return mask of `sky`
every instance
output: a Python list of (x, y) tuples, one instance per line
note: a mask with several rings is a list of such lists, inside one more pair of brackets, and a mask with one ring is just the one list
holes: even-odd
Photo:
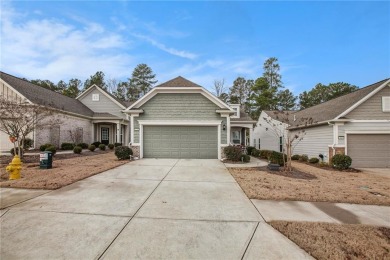
[(214, 81), (224, 79), (225, 87), (229, 88), (237, 77), (256, 79), (262, 75), (264, 60), (275, 56), (279, 61), (283, 84), (296, 95), (312, 88), (318, 83), (345, 82), (362, 87), (390, 77), (390, 2), (362, 1), (298, 1), (80, 1), (11, 1), (1, 0), (0, 70), (12, 75), (29, 79), (48, 79), (55, 82), (77, 78), (83, 81), (98, 71), (103, 71), (108, 79), (127, 80), (138, 63), (145, 63), (151, 67), (159, 84), (180, 75), (212, 91)]

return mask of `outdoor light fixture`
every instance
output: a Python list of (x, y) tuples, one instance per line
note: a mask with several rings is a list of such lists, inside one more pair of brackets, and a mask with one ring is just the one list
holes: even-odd
[(223, 127), (223, 130), (226, 130), (226, 125), (224, 123)]

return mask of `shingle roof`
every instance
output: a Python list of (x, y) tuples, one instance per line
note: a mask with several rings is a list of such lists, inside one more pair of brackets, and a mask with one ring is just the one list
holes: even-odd
[(184, 78), (180, 76), (173, 79), (161, 84), (156, 86), (157, 87), (193, 87), (201, 87), (201, 86)]
[(264, 110), (263, 112), (267, 114), (270, 117), (275, 120), (282, 121), (280, 122), (288, 123), (285, 121), (292, 122), (294, 121), (294, 113), (298, 112), (296, 111), (280, 111)]
[(109, 113), (101, 113), (95, 112), (93, 115), (94, 119), (96, 117), (106, 117), (115, 118), (119, 118), (119, 117)]
[(82, 103), (77, 100), (73, 98), (68, 97), (45, 88), (38, 86), (27, 81), (16, 77), (0, 71), (0, 78), (2, 79), (15, 89), (21, 94), (29, 100), (35, 104), (47, 106), (62, 110), (69, 112), (78, 114), (86, 116), (93, 116), (94, 112)]
[(240, 111), (240, 117), (238, 118), (231, 118), (230, 120), (231, 122), (238, 121), (253, 121), (255, 123), (256, 121), (251, 118), (247, 113), (243, 111), (243, 108), (241, 108)]

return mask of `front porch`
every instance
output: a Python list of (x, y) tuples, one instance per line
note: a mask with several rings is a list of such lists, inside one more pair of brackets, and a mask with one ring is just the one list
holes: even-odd
[(254, 146), (253, 131), (253, 124), (231, 124), (230, 135), (230, 144), (233, 145), (250, 146)]
[(127, 121), (123, 120), (110, 120), (98, 121), (94, 120), (93, 125), (93, 130), (92, 137), (94, 142), (98, 141), (106, 145), (111, 144), (120, 143), (123, 145), (127, 145), (129, 142), (129, 126)]

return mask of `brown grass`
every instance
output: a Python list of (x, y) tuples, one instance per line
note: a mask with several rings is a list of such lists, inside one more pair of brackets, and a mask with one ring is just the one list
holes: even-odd
[(229, 168), (230, 172), (250, 199), (277, 200), (292, 200), (316, 202), (316, 201), (354, 203), (359, 204), (386, 205), (390, 205), (390, 177), (381, 176), (362, 172), (356, 173), (324, 170), (309, 165), (298, 163), (293, 163), (293, 167), (300, 171), (316, 177), (312, 179), (306, 179), (283, 176), (259, 170), (255, 168)]
[(270, 224), (303, 249), (317, 259), (390, 259), (390, 228), (378, 227), (359, 225), (345, 225), (326, 223), (292, 222), (280, 221), (272, 221)]
[(54, 157), (52, 169), (39, 169), (38, 163), (27, 163), (23, 164), (22, 173), (22, 179), (10, 181), (8, 179), (9, 175), (5, 170), (4, 164), (0, 169), (0, 187), (26, 188), (31, 189), (57, 189), (93, 175), (124, 164), (129, 162), (128, 160), (120, 161), (116, 158), (113, 152), (107, 152), (109, 153), (87, 156), (81, 156), (65, 159), (57, 159)]

